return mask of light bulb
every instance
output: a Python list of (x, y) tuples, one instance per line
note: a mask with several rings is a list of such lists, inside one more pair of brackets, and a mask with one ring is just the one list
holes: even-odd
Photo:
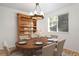
[(44, 17), (44, 14), (41, 10), (40, 15), (43, 15)]
[(35, 9), (34, 14), (38, 14), (36, 10)]

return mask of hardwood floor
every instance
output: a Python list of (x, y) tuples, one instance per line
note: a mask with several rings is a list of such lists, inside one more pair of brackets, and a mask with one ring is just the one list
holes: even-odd
[(69, 49), (64, 49), (63, 55), (64, 54), (66, 56), (79, 56), (79, 52), (77, 51), (76, 51)]
[[(72, 49), (64, 49), (63, 54), (63, 56), (79, 56), (79, 52), (71, 50)], [(0, 56), (7, 56), (6, 53), (6, 51), (2, 50), (0, 50)], [(20, 53), (16, 53), (12, 55), (10, 56), (22, 56), (24, 55)], [(15, 52), (14, 50), (13, 52)], [(17, 52), (17, 51), (16, 50), (16, 52)]]
[(6, 56), (6, 52), (4, 50), (0, 50), (0, 56)]

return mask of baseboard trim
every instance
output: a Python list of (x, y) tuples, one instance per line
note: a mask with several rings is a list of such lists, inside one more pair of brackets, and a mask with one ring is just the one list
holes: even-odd
[(75, 51), (70, 49), (64, 48), (63, 52), (64, 50), (64, 54), (65, 53), (71, 56), (79, 56), (79, 51)]

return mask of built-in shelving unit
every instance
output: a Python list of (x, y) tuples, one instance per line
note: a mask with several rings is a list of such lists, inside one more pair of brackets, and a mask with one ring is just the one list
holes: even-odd
[(33, 20), (31, 16), (30, 16), (18, 13), (17, 15), (18, 19), (18, 35), (24, 35), (31, 36), (31, 34), (37, 31), (37, 26), (36, 22), (37, 22), (34, 18)]

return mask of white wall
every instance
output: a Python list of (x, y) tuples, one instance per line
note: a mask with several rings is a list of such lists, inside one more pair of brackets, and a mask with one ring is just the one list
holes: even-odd
[(11, 47), (15, 46), (15, 42), (17, 38), (17, 15), (15, 14), (19, 13), (17, 12), (24, 13), (26, 12), (22, 12), (18, 10), (13, 9), (0, 6), (0, 49), (2, 49), (2, 42), (5, 41), (8, 43), (9, 47)]
[[(47, 28), (48, 24), (47, 19), (49, 16), (61, 15), (59, 14), (69, 13), (69, 32), (64, 32), (66, 33), (62, 32), (57, 32), (59, 33), (55, 32), (52, 32), (52, 34), (56, 34), (66, 39), (65, 46), (63, 47), (68, 48), (74, 50), (75, 50), (79, 51), (79, 45), (78, 47), (79, 43), (79, 4), (75, 4), (70, 6), (69, 6), (58, 9), (56, 11), (52, 12), (51, 12), (47, 15), (45, 20), (41, 20), (41, 21), (42, 22), (37, 25), (45, 32), (47, 32), (48, 26)], [(41, 27), (40, 25), (41, 23)], [(43, 23), (43, 21), (44, 21), (44, 22)]]

